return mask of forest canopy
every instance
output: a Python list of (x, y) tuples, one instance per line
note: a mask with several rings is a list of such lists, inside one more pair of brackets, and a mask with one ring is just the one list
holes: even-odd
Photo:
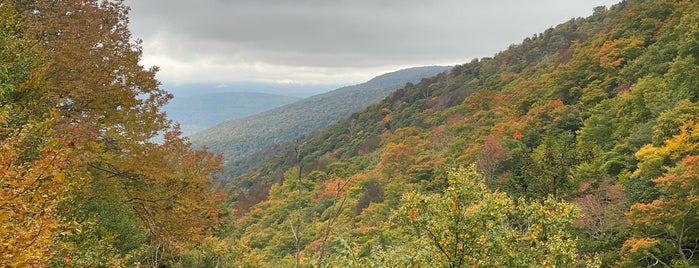
[[(170, 98), (154, 77), (157, 69), (140, 66), (141, 49), (138, 41), (133, 40), (128, 29), (128, 9), (122, 1), (15, 1), (3, 0), (0, 4), (0, 146), (0, 223), (0, 255), (0, 267), (32, 266), (83, 267), (176, 264), (186, 260), (185, 253), (211, 238), (224, 222), (226, 212), (223, 193), (210, 187), (211, 175), (220, 168), (220, 157), (204, 151), (193, 151), (159, 109)], [(164, 133), (164, 142), (154, 143), (155, 138)]]
[[(236, 216), (233, 235), (245, 257), (255, 260), (253, 266), (308, 264), (321, 267), (528, 266), (644, 267), (649, 266), (693, 267), (698, 265), (699, 208), (696, 204), (696, 129), (699, 95), (699, 8), (696, 1), (652, 1), (628, 0), (610, 7), (596, 7), (590, 17), (572, 19), (528, 38), (491, 57), (482, 58), (454, 67), (451, 71), (399, 89), (380, 102), (325, 129), (307, 141), (263, 164), (261, 168), (231, 179), (228, 188), (232, 194), (231, 200)], [(556, 223), (536, 223), (537, 212)], [(522, 249), (516, 247), (529, 240), (530, 244)], [(543, 210), (536, 212), (525, 209), (532, 206)], [(521, 254), (511, 255), (502, 246)], [(456, 183), (456, 177), (472, 181)], [(555, 243), (548, 249), (540, 243)]]
[(194, 150), (160, 109), (171, 97), (154, 78), (158, 68), (140, 66), (141, 47), (128, 30), (128, 10), (123, 1), (40, 1), (0, 0), (0, 238), (0, 266), (102, 267), (107, 266), (240, 267), (699, 267), (699, 117), (699, 3), (691, 0), (627, 0), (610, 7), (596, 7), (592, 16), (572, 19), (526, 39), (493, 56), (458, 65), (450, 71), (403, 86), (383, 100), (345, 118), (235, 178), (223, 190), (211, 187), (213, 176), (221, 170), (221, 157), (204, 150)]

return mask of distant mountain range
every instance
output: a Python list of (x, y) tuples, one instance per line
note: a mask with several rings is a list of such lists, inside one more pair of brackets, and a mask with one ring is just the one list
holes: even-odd
[(288, 96), (300, 98), (308, 97), (330, 91), (342, 86), (342, 85), (291, 84), (247, 81), (237, 81), (239, 82), (217, 83), (199, 83), (177, 84), (164, 84), (162, 87), (175, 96), (175, 98), (210, 94), (215, 93), (238, 92), (248, 92), (263, 93)]
[(190, 136), (192, 143), (198, 147), (206, 146), (210, 150), (218, 153), (222, 153), (225, 160), (223, 178), (232, 178), (255, 167), (255, 163), (261, 163), (266, 157), (287, 149), (301, 135), (319, 130), (341, 119), (349, 116), (353, 113), (383, 99), (391, 92), (409, 83), (416, 83), (426, 77), (430, 77), (449, 70), (451, 66), (426, 66), (406, 69), (381, 75), (361, 84), (341, 88), (325, 93), (314, 96), (258, 114), (252, 116), (230, 120)]
[(288, 96), (251, 92), (220, 92), (189, 96), (177, 96), (170, 101), (164, 108), (169, 118), (180, 123), (184, 135), (190, 135), (230, 119), (244, 117), (297, 101), (301, 98)]

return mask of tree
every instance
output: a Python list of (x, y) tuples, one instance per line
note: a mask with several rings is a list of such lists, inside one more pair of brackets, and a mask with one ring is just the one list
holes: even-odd
[(497, 169), (502, 161), (510, 154), (508, 148), (502, 146), (495, 138), (491, 136), (487, 136), (484, 140), (479, 154), (478, 160), (476, 163), (476, 168), (479, 172), (485, 176), (486, 182), (490, 187), (494, 183)]
[(623, 261), (626, 266), (633, 267), (640, 265), (651, 266), (659, 264), (666, 267), (694, 267), (699, 265), (699, 226), (699, 156), (695, 155), (685, 157), (680, 165), (666, 175), (652, 180), (660, 190), (660, 197), (648, 204), (640, 203), (634, 204), (626, 214), (629, 220), (632, 237), (625, 242), (622, 250), (625, 255)]
[[(25, 253), (40, 256), (30, 263), (17, 262), (10, 265), (65, 266), (116, 266), (148, 260), (148, 264), (157, 266), (165, 256), (170, 263), (176, 263), (184, 244), (212, 235), (225, 211), (222, 205), (223, 196), (210, 186), (213, 172), (218, 171), (220, 159), (207, 151), (192, 151), (188, 142), (180, 137), (176, 128), (164, 135), (164, 143), (154, 142), (158, 135), (171, 130), (171, 124), (159, 109), (171, 96), (160, 88), (155, 76), (157, 67), (147, 69), (140, 65), (141, 50), (139, 41), (132, 41), (128, 26), (128, 9), (122, 1), (78, 0), (60, 1), (3, 0), (0, 4), (0, 102), (0, 137), (3, 155), (1, 160), (7, 174), (3, 174), (2, 214), (13, 225), (2, 231), (3, 240), (14, 249), (24, 246), (30, 249)], [(15, 226), (39, 226), (28, 228), (26, 235), (40, 241), (26, 244), (22, 234)], [(34, 252), (30, 248), (40, 244)]]
[[(15, 130), (8, 136), (0, 139), (0, 180), (1, 184), (0, 193), (0, 238), (0, 266), (47, 266), (50, 258), (54, 253), (54, 241), (58, 236), (60, 220), (58, 214), (59, 202), (65, 199), (69, 188), (66, 181), (65, 174), (62, 170), (66, 164), (66, 159), (69, 149), (62, 149), (60, 143), (55, 139), (46, 139), (38, 142), (34, 137), (50, 133), (50, 123), (42, 122), (32, 122), (20, 130)], [(3, 132), (8, 129), (0, 128)]]
[(501, 266), (505, 267), (562, 266), (572, 266), (575, 262), (575, 240), (566, 231), (576, 216), (575, 206), (550, 199), (540, 202), (528, 203), (522, 200), (514, 201), (500, 191), (491, 192), (485, 187), (483, 179), (472, 166), (451, 173), (449, 177), (449, 188), (442, 194), (421, 194), (414, 191), (403, 196), (403, 203), (397, 213), (401, 227), (406, 228), (416, 241), (428, 241), (432, 254), (443, 267)]
[(147, 69), (140, 65), (141, 51), (140, 42), (131, 40), (132, 36), (128, 28), (128, 9), (122, 1), (77, 0), (63, 1), (28, 1), (14, 0), (15, 6), (25, 19), (25, 33), (45, 46), (47, 51), (45, 83), (48, 88), (46, 98), (54, 102), (59, 109), (63, 126), (58, 129), (80, 135), (98, 136), (103, 139), (110, 140), (112, 144), (122, 146), (130, 143), (147, 141), (169, 126), (164, 113), (158, 109), (170, 99), (171, 95), (159, 88), (159, 82), (155, 79), (156, 67)]
[[(149, 246), (172, 250), (161, 255), (163, 259), (174, 259), (177, 255), (175, 249), (182, 248), (185, 243), (201, 241), (211, 233), (206, 229), (221, 225), (225, 196), (217, 189), (211, 189), (212, 174), (220, 170), (221, 156), (204, 151), (191, 151), (189, 141), (179, 137), (179, 131), (177, 128), (166, 133), (162, 144), (150, 144), (132, 156), (111, 162), (91, 163), (89, 165), (99, 177), (96, 181), (101, 189), (92, 190), (100, 194), (89, 197), (94, 200), (103, 200), (104, 190), (119, 193), (113, 202), (125, 203), (147, 231)], [(110, 226), (105, 221), (104, 226)]]
[(653, 179), (663, 176), (666, 172), (682, 159), (686, 156), (699, 154), (699, 142), (696, 141), (699, 136), (699, 132), (694, 130), (699, 128), (699, 123), (689, 121), (680, 127), (680, 133), (669, 138), (660, 146), (647, 145), (638, 150), (635, 155), (638, 160), (637, 168), (629, 177), (622, 180), (628, 198), (634, 203), (648, 203), (654, 200), (658, 197), (658, 189), (654, 187)]
[[(631, 206), (627, 214), (631, 233), (631, 237), (624, 244), (622, 253), (625, 254), (623, 261), (628, 266), (661, 264), (667, 266), (687, 267), (699, 264), (699, 259), (693, 255), (699, 251), (699, 191), (699, 156), (699, 130), (699, 124), (690, 120), (680, 128), (680, 133), (666, 140), (662, 146), (646, 145), (635, 154), (639, 160), (638, 168), (626, 183), (627, 191), (631, 192), (633, 199), (641, 201)], [(631, 187), (641, 184), (646, 188)], [(653, 195), (644, 194), (652, 191)]]
[(627, 201), (624, 196), (622, 187), (616, 183), (616, 179), (609, 177), (604, 177), (596, 181), (588, 180), (580, 186), (582, 195), (570, 201), (578, 207), (581, 217), (575, 222), (575, 226), (580, 230), (579, 236), (578, 251), (582, 258), (588, 259), (598, 257), (602, 264), (606, 267), (618, 262), (619, 258), (619, 248), (628, 236), (625, 223), (626, 219), (624, 213), (628, 208)]
[(66, 198), (69, 187), (64, 170), (67, 164), (67, 158), (73, 148), (59, 139), (52, 130), (57, 114), (51, 103), (42, 98), (45, 88), (41, 80), (44, 74), (43, 51), (37, 43), (22, 34), (24, 26), (19, 16), (8, 1), (0, 1), (0, 62), (0, 223), (0, 266), (18, 267), (31, 266), (48, 266), (50, 258), (54, 255), (54, 242), (59, 235), (59, 203)]
[(420, 137), (420, 131), (413, 127), (407, 127), (405, 128), (399, 128), (395, 130), (388, 143), (384, 146), (384, 150), (380, 157), (380, 161), (377, 165), (378, 168), (386, 178), (396, 179), (404, 176), (415, 168), (419, 168), (419, 165), (428, 160), (424, 156), (427, 152), (427, 142)]
[(569, 132), (556, 135), (550, 135), (544, 138), (543, 142), (532, 152), (532, 157), (534, 164), (531, 168), (533, 172), (528, 179), (528, 191), (533, 191), (539, 196), (551, 195), (556, 199), (572, 187), (572, 182), (570, 176), (572, 168), (578, 163), (578, 157), (575, 148), (575, 140), (573, 135)]
[(346, 196), (340, 201), (338, 207), (338, 200), (340, 195), (351, 180), (350, 178), (343, 182), (339, 179), (335, 180), (334, 183), (329, 184), (335, 184), (335, 191), (333, 201), (329, 213), (327, 221), (327, 225), (324, 232), (321, 242), (320, 251), (317, 263), (321, 265), (324, 263), (324, 256), (326, 248), (326, 243), (331, 233), (333, 223), (337, 220), (338, 216), (342, 211), (346, 200)]

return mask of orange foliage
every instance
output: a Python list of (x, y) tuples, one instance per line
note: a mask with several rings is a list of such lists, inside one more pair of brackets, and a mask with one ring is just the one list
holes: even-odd
[(142, 176), (144, 180), (142, 185), (132, 189), (128, 192), (129, 198), (141, 219), (145, 221), (155, 239), (164, 239), (170, 241), (173, 237), (180, 241), (200, 241), (206, 234), (205, 227), (219, 225), (222, 208), (226, 196), (218, 189), (210, 189), (212, 174), (220, 170), (221, 156), (205, 151), (191, 151), (189, 142), (181, 138), (176, 133), (165, 134), (166, 141), (161, 145), (155, 146), (143, 154), (138, 155), (124, 164), (124, 168)]
[(377, 126), (381, 126), (385, 125), (389, 123), (394, 120), (390, 114), (387, 114), (383, 119), (376, 123)]
[[(638, 253), (644, 255), (654, 247), (667, 247), (674, 248), (673, 252), (682, 252), (686, 249), (694, 246), (692, 241), (699, 239), (699, 231), (696, 227), (699, 223), (699, 215), (697, 211), (699, 207), (699, 162), (699, 156), (695, 155), (683, 158), (680, 171), (657, 178), (653, 180), (661, 191), (661, 197), (648, 204), (639, 203), (632, 205), (626, 214), (631, 225), (632, 236), (624, 245), (624, 249), (632, 253)], [(687, 255), (679, 254), (670, 258), (678, 260), (682, 263), (688, 263)], [(693, 251), (688, 251), (687, 254), (691, 255)]]
[(650, 248), (654, 246), (658, 243), (658, 239), (648, 238), (642, 238), (638, 239), (630, 239), (626, 241), (625, 242), (622, 247), (625, 250), (630, 252), (631, 253), (637, 253), (637, 252), (649, 250)]
[(334, 197), (337, 195), (339, 195), (338, 191), (341, 191), (342, 186), (346, 183), (342, 180), (343, 179), (338, 178), (334, 180), (329, 180), (323, 185), (324, 187), (323, 189), (313, 201), (314, 203), (320, 201), (320, 200)]
[(625, 63), (627, 54), (633, 49), (637, 49), (643, 45), (643, 40), (639, 38), (635, 38), (626, 38), (606, 41), (599, 50), (596, 55), (599, 60), (600, 66), (607, 68), (615, 68), (620, 66)]
[(520, 131), (515, 131), (512, 136), (514, 140), (518, 140), (520, 139), (522, 135), (521, 135)]
[(378, 165), (377, 164), (378, 169), (383, 171), (387, 176), (396, 176), (404, 171), (406, 171), (408, 166), (415, 160), (415, 152), (414, 147), (407, 144), (390, 142), (384, 147), (384, 151), (381, 155), (381, 159)]
[(499, 141), (492, 136), (487, 136), (484, 140), (480, 148), (480, 152), (476, 164), (476, 168), (480, 173), (484, 175), (487, 183), (491, 183), (495, 178), (496, 174), (496, 170), (501, 161), (505, 160), (509, 154), (509, 150), (505, 147), (500, 144)]
[[(0, 176), (2, 183), (0, 190), (0, 232), (0, 266), (45, 266), (52, 255), (52, 243), (60, 224), (57, 208), (60, 201), (65, 199), (69, 184), (65, 179), (65, 175), (61, 170), (66, 164), (67, 149), (59, 149), (58, 144), (51, 142), (47, 144), (31, 144), (30, 134), (26, 130), (3, 140), (0, 149)], [(43, 148), (39, 151), (34, 151), (34, 148)]]
[[(692, 197), (699, 196), (699, 156), (694, 155), (685, 157), (682, 161), (683, 172), (678, 174), (672, 174), (657, 178), (653, 180), (663, 192), (674, 193), (679, 193), (680, 197), (690, 198)], [(693, 200), (688, 200), (686, 201), (690, 202)]]
[(494, 100), (497, 102), (504, 102), (504, 101), (508, 100), (508, 95), (506, 94), (498, 94), (500, 95), (495, 96)]
[(465, 116), (462, 114), (455, 114), (448, 116), (446, 120), (446, 125), (448, 126), (452, 126), (458, 124), (464, 120)]

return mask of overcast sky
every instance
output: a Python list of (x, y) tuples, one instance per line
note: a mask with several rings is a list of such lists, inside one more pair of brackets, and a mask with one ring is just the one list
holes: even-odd
[(161, 69), (157, 77), (165, 84), (210, 82), (255, 81), (307, 84), (353, 84), (363, 82), (379, 74), (412, 66), (463, 64), (474, 58), (490, 56), (526, 38), (572, 18), (589, 16), (595, 6), (610, 6), (620, 1), (613, 0), (321, 0), (126, 0), (126, 4), (131, 6), (130, 27), (134, 37), (143, 40), (143, 63), (147, 66), (158, 65)]

